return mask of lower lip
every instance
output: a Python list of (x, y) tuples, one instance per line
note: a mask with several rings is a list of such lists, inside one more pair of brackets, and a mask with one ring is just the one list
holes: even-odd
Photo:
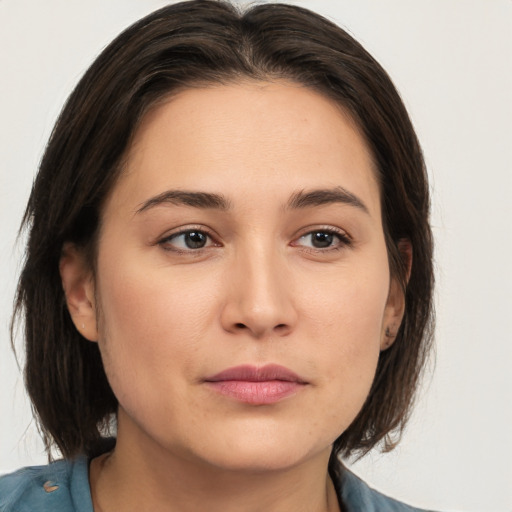
[(207, 382), (208, 386), (221, 394), (245, 403), (257, 405), (273, 404), (295, 394), (302, 389), (305, 385), (298, 382), (274, 380), (257, 382), (249, 381), (226, 380), (226, 381)]

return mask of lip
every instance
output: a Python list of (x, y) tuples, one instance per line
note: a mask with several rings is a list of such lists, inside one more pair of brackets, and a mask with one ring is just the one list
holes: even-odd
[(204, 379), (205, 384), (211, 389), (220, 394), (244, 403), (256, 405), (263, 405), (275, 403), (295, 394), (305, 387), (308, 383), (294, 372), (285, 367), (273, 364), (269, 364), (262, 367), (258, 367), (250, 365), (245, 365), (229, 368)]

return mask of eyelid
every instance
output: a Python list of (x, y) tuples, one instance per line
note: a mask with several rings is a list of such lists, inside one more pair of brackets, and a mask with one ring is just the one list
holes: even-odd
[[(173, 230), (159, 237), (155, 243), (155, 245), (160, 245), (165, 250), (175, 252), (179, 254), (185, 254), (198, 253), (211, 247), (220, 247), (222, 244), (218, 240), (218, 239), (211, 229), (203, 225), (185, 225), (173, 229)], [(209, 238), (210, 242), (207, 246), (195, 249), (172, 247), (171, 240), (185, 234), (190, 232), (199, 232), (204, 234)]]
[[(308, 226), (300, 230), (291, 243), (292, 246), (297, 246), (307, 251), (316, 253), (321, 252), (327, 252), (330, 250), (338, 250), (344, 247), (349, 247), (353, 244), (353, 240), (349, 233), (342, 229), (331, 225), (314, 225), (312, 226)], [(319, 248), (309, 247), (296, 243), (305, 236), (318, 232), (322, 232), (334, 235), (338, 237), (340, 241), (339, 243), (333, 246), (325, 248)]]
[[(209, 227), (202, 225), (185, 225), (180, 226), (161, 236), (156, 240), (155, 245), (159, 245), (165, 250), (183, 254), (198, 253), (212, 247), (221, 247), (223, 244), (218, 241), (218, 237)], [(350, 247), (353, 242), (351, 235), (346, 231), (338, 227), (330, 225), (311, 225), (303, 228), (295, 235), (290, 245), (300, 247), (306, 251), (317, 252), (327, 252), (330, 250), (338, 250), (343, 247)], [(334, 235), (339, 238), (339, 243), (333, 246), (324, 248), (310, 248), (298, 243), (299, 239), (316, 232), (322, 232)], [(170, 240), (194, 231), (202, 233), (208, 237), (209, 241), (208, 245), (196, 249), (173, 247)]]
[(300, 229), (294, 237), (294, 241), (306, 235), (316, 232), (326, 232), (337, 235), (342, 238), (346, 239), (347, 242), (353, 242), (352, 236), (345, 230), (331, 225), (311, 225)]

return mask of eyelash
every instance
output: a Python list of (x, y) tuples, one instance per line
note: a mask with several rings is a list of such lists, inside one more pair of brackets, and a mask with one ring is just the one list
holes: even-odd
[[(215, 242), (211, 233), (204, 229), (204, 227), (198, 227), (196, 228), (192, 226), (166, 236), (157, 242), (163, 249), (170, 252), (174, 252), (178, 254), (199, 255), (203, 250), (207, 249), (211, 246), (219, 247), (221, 244)], [(170, 244), (171, 241), (191, 233), (195, 233), (203, 235), (207, 238), (206, 244), (209, 244), (205, 247), (191, 248), (179, 248)]]
[[(205, 250), (211, 247), (221, 247), (220, 243), (215, 242), (213, 235), (202, 227), (191, 227), (166, 236), (157, 242), (164, 250), (178, 254), (199, 255)], [(321, 227), (306, 231), (293, 241), (290, 245), (298, 247), (303, 251), (317, 254), (322, 253), (326, 253), (330, 251), (338, 251), (344, 248), (352, 246), (352, 239), (347, 233), (341, 230), (330, 227), (323, 228)], [(315, 234), (321, 234), (336, 237), (338, 241), (337, 245), (320, 248), (302, 246), (298, 241)], [(180, 248), (173, 246), (170, 242), (180, 237), (192, 234), (195, 233), (206, 237), (205, 246), (194, 248)]]
[[(338, 251), (352, 246), (352, 239), (346, 232), (332, 227), (320, 227), (312, 229), (310, 228), (297, 238), (292, 245), (300, 247), (304, 251), (315, 254), (326, 253), (332, 251)], [(323, 248), (307, 247), (299, 245), (297, 242), (305, 238), (316, 234), (320, 234), (337, 237), (338, 241), (337, 245), (330, 246)]]

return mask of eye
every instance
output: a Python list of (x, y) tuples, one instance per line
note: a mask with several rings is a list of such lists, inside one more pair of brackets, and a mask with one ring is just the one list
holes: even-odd
[(319, 229), (307, 233), (301, 236), (294, 244), (295, 245), (317, 250), (328, 249), (335, 249), (344, 246), (350, 245), (350, 239), (346, 234), (330, 229)]
[(191, 229), (179, 232), (165, 238), (158, 243), (167, 249), (180, 251), (197, 250), (213, 245), (213, 242), (210, 236), (205, 232), (198, 229)]

